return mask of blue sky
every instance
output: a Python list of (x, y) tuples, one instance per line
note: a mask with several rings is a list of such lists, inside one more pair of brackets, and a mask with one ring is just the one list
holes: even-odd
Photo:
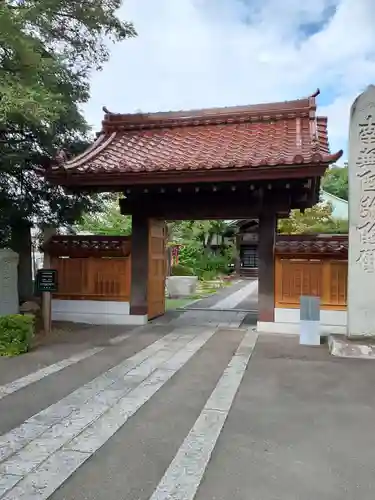
[(371, 83), (375, 83), (375, 0), (248, 0), (124, 0), (119, 15), (124, 19), (133, 21), (139, 37), (110, 47), (111, 58), (102, 71), (92, 76), (91, 101), (84, 107), (85, 115), (95, 131), (100, 129), (103, 105), (115, 112), (148, 112), (250, 104), (306, 97), (320, 87), (322, 95), (318, 98), (319, 114), (328, 116), (331, 150), (346, 149), (347, 144), (349, 109), (355, 97)]

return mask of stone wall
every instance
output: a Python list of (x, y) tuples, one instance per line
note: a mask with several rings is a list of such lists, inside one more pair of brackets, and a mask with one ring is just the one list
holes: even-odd
[(0, 315), (17, 314), (19, 311), (19, 306), (18, 287), (17, 283), (18, 279), (18, 254), (11, 250), (3, 249), (0, 252)]

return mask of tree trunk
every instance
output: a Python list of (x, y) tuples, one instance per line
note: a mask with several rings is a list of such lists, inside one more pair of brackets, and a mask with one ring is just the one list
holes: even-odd
[(18, 290), (20, 303), (31, 300), (34, 294), (32, 276), (32, 253), (31, 230), (31, 226), (28, 222), (22, 221), (18, 221), (16, 224), (12, 225), (11, 249), (19, 254), (18, 275)]
[(210, 255), (212, 252), (212, 244), (214, 233), (212, 233), (210, 232), (207, 236), (207, 242), (206, 239), (205, 235), (204, 237), (204, 251), (206, 256)]

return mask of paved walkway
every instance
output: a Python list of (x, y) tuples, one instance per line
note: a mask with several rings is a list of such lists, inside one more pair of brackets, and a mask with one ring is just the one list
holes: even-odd
[(258, 281), (254, 280), (249, 283), (245, 283), (243, 287), (235, 292), (224, 298), (220, 300), (210, 307), (213, 309), (223, 309), (221, 310), (230, 309), (235, 309), (246, 300), (247, 300), (249, 296), (256, 296), (258, 289)]
[(252, 280), (240, 279), (232, 285), (219, 290), (217, 293), (188, 305), (186, 309), (196, 310), (199, 309), (206, 310), (210, 309), (226, 311), (234, 310), (246, 312), (249, 311), (256, 311), (257, 307), (258, 284), (258, 280)]
[(74, 352), (59, 342), (16, 359), (0, 360), (0, 500), (72, 500), (262, 500), (269, 499), (372, 500), (374, 496), (375, 435), (373, 429), (375, 372), (372, 363), (359, 360), (340, 360), (330, 357), (325, 346), (311, 348), (299, 346), (297, 337), (257, 336), (252, 327), (245, 329), (242, 311), (203, 311), (172, 312), (146, 326), (132, 329), (92, 327), (92, 342), (76, 343)]

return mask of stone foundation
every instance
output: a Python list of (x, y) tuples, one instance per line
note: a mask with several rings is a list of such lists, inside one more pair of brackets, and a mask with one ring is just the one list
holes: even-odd
[[(274, 333), (300, 335), (300, 312), (299, 308), (292, 309), (286, 308), (275, 308), (274, 312), (275, 318), (275, 322), (268, 322), (258, 321), (257, 328), (259, 332), (268, 333)], [(326, 336), (332, 334), (345, 334), (347, 329), (347, 312), (342, 310), (320, 310), (320, 319), (321, 335)]]
[(359, 338), (354, 340), (344, 336), (334, 335), (329, 335), (328, 341), (330, 352), (333, 356), (340, 357), (348, 358), (367, 359), (371, 359), (375, 360), (375, 341), (369, 341), (369, 339), (363, 338)]
[(75, 300), (52, 299), (52, 321), (67, 321), (77, 323), (83, 323), (97, 325), (145, 325), (148, 321), (148, 315), (131, 315), (129, 302), (109, 301)]

